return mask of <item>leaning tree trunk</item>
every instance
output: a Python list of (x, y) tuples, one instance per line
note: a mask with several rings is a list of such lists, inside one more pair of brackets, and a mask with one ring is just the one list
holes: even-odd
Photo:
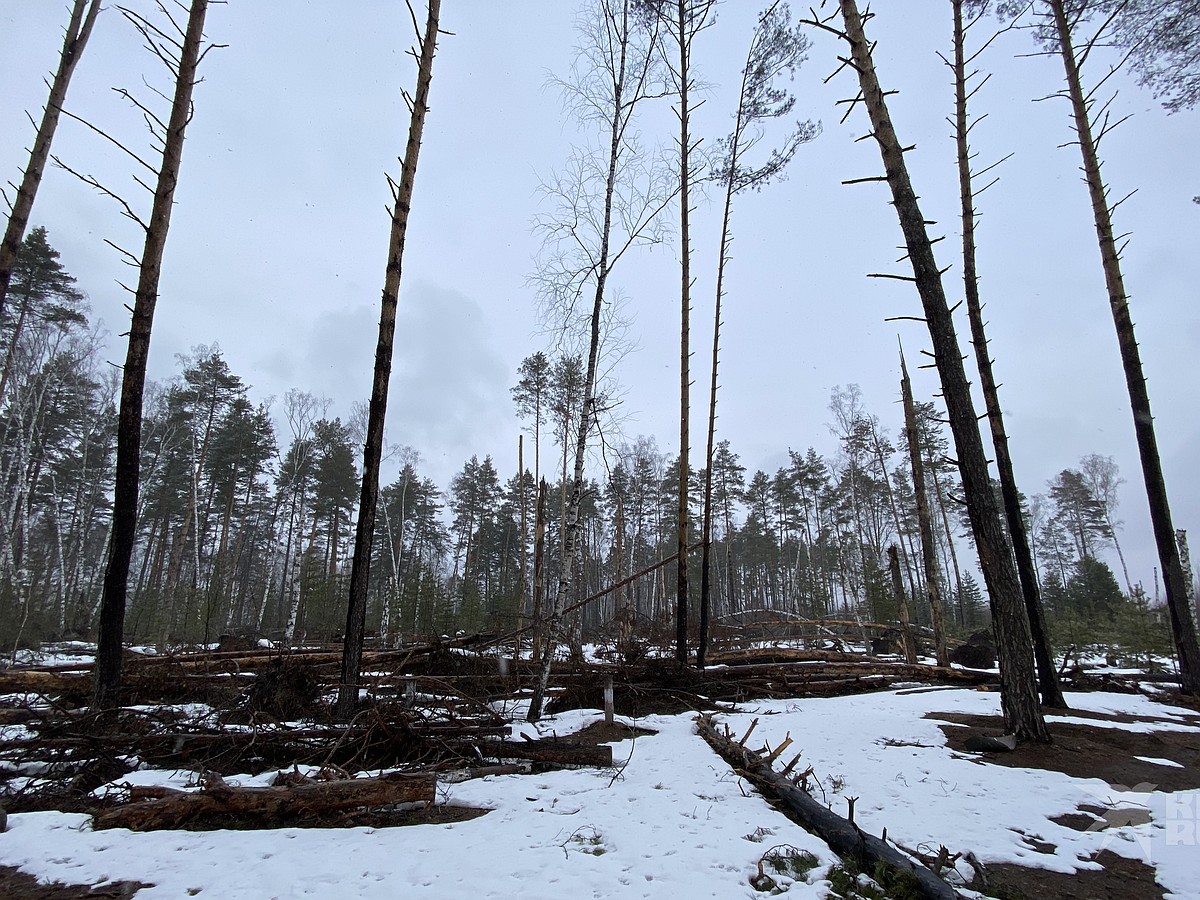
[(111, 540), (100, 612), (93, 704), (100, 709), (116, 706), (120, 685), (123, 630), (130, 563), (136, 537), (143, 394), (154, 312), (187, 127), (192, 117), (192, 97), (197, 78), (208, 0), (192, 0), (180, 55), (173, 100), (163, 144), (163, 153), (140, 265), (124, 366), (117, 432), (117, 446)]
[(1182, 691), (1188, 694), (1200, 694), (1200, 646), (1186, 593), (1185, 581), (1175, 536), (1146, 383), (1123, 280), (1119, 251), (1114, 236), (1109, 204), (1089, 115), (1089, 102), (1083, 91), (1079, 64), (1062, 0), (1048, 0), (1056, 26), (1059, 53), (1063, 60), (1078, 141), (1095, 222), (1107, 292), (1117, 334), (1130, 402), (1155, 541), (1163, 574), (1172, 631), (1178, 658)]
[(74, 0), (70, 21), (65, 31), (59, 64), (50, 87), (50, 91), (23, 176), (13, 201), (12, 208), (0, 247), (0, 319), (2, 319), (13, 269), (29, 220), (73, 73), (91, 34), (97, 16), (101, 9), (101, 0)]
[(900, 357), (902, 377), (901, 381), (902, 399), (921, 544), (926, 589), (931, 611), (937, 665), (944, 667), (950, 664), (944, 624), (944, 606), (937, 574), (936, 550), (931, 512), (929, 503), (912, 390), (904, 358), (902, 352)]
[(1005, 515), (1015, 555), (1016, 566), (1030, 628), (1042, 701), (1046, 706), (1063, 707), (1067, 705), (1060, 688), (1046, 624), (1040, 592), (1014, 471), (984, 324), (978, 284), (975, 236), (975, 210), (968, 141), (967, 86), (962, 0), (952, 0), (954, 16), (954, 75), (956, 100), (955, 123), (956, 154), (960, 188), (964, 287), (973, 346), (993, 444)]
[(384, 426), (392, 361), (395, 323), (408, 220), (425, 119), (438, 31), (440, 0), (429, 0), (424, 35), (418, 35), (419, 61), (417, 88), (411, 104), (410, 126), (398, 190), (395, 194), (376, 355), (365, 442), (363, 475), (349, 590), (349, 597), (339, 693), (335, 712), (338, 719), (345, 721), (352, 717), (357, 701), (364, 636), (371, 553), (377, 507)]
[(992, 489), (976, 415), (950, 311), (926, 226), (904, 159), (904, 148), (896, 136), (873, 64), (871, 50), (855, 0), (839, 0), (861, 93), (880, 152), (926, 319), (958, 458), (968, 512), (990, 598), (1001, 666), (1001, 698), (1006, 728), (1023, 741), (1048, 742), (1049, 736), (1038, 702), (1036, 677), (1027, 616), (1021, 598), (1019, 582)]

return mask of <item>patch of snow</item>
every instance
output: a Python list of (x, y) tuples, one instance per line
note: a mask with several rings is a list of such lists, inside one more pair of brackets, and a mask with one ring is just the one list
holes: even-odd
[(1184, 765), (1172, 760), (1159, 758), (1136, 756), (1134, 758), (1147, 763), (1163, 766), (1181, 768), (1185, 768)]

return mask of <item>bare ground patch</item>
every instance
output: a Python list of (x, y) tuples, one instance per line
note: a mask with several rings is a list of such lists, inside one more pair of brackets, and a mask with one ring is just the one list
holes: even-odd
[[(1047, 723), (1053, 742), (1049, 745), (1024, 744), (1009, 752), (978, 754), (980, 763), (1013, 767), (1045, 769), (1080, 778), (1100, 778), (1110, 783), (1131, 786), (1150, 784), (1163, 791), (1200, 789), (1200, 732), (1155, 731), (1135, 732), (1116, 727), (1106, 727), (1104, 723), (1127, 724), (1144, 720), (1131, 717), (1091, 713), (1085, 717), (1096, 719), (1096, 726), (1051, 721)], [(998, 735), (1005, 731), (1001, 717), (935, 712), (926, 716), (939, 722), (950, 749), (967, 754), (965, 741), (974, 734)], [(1172, 760), (1178, 767), (1147, 762), (1136, 757), (1147, 757)]]

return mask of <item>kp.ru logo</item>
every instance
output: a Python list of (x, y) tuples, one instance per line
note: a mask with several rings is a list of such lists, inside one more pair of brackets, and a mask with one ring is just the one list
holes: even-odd
[(1194, 792), (1170, 794), (1166, 796), (1165, 816), (1166, 842), (1167, 846), (1196, 846), (1200, 837), (1200, 800)]

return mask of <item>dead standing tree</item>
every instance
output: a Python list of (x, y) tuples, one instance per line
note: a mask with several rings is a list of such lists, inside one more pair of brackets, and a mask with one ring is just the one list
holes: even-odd
[(100, 0), (74, 0), (69, 22), (65, 30), (59, 64), (50, 85), (50, 91), (21, 182), (11, 203), (8, 221), (0, 247), (0, 320), (2, 320), (11, 278), (19, 249), (25, 233), (66, 97), (71, 78), (92, 32), (95, 21), (101, 9)]
[(900, 355), (902, 401), (922, 553), (925, 586), (930, 607), (933, 628), (936, 660), (939, 666), (949, 666), (950, 662), (944, 623), (944, 604), (937, 570), (936, 547), (925, 475), (920, 436), (912, 390), (902, 349)]
[(634, 122), (641, 103), (661, 94), (655, 63), (657, 29), (642, 27), (635, 14), (635, 0), (597, 0), (580, 24), (584, 40), (578, 52), (573, 81), (561, 84), (569, 102), (582, 121), (599, 123), (603, 146), (577, 149), (566, 171), (543, 190), (559, 208), (536, 223), (546, 236), (540, 272), (534, 277), (549, 315), (561, 318), (564, 330), (574, 327), (579, 318), (576, 308), (590, 292), (591, 303), (586, 320), (588, 350), (582, 401), (573, 427), (574, 451), (573, 479), (562, 525), (561, 558), (557, 588), (545, 621), (544, 652), (528, 715), (530, 722), (540, 719), (559, 627), (574, 585), (576, 563), (582, 549), (580, 517), (588, 440), (599, 411), (597, 384), (609, 278), (616, 264), (635, 245), (659, 241), (660, 215), (676, 193), (639, 148)]
[(337, 719), (348, 721), (353, 715), (357, 702), (364, 637), (371, 554), (378, 500), (384, 426), (392, 361), (396, 315), (408, 221), (426, 113), (439, 25), (440, 0), (428, 0), (426, 24), (422, 33), (410, 3), (408, 8), (416, 31), (417, 46), (408, 52), (419, 61), (416, 96), (404, 95), (410, 111), (410, 125), (399, 185), (392, 182), (393, 204), (388, 258), (381, 302), (381, 313), (365, 441), (363, 474), (349, 589), (349, 598), (342, 661), (341, 679), (336, 708)]
[(854, 0), (839, 0), (844, 29), (831, 26), (832, 18), (810, 20), (810, 24), (833, 33), (849, 45), (850, 56), (841, 58), (843, 66), (852, 68), (858, 75), (859, 93), (849, 101), (847, 115), (861, 102), (867, 109), (886, 175), (868, 180), (888, 182), (904, 238), (913, 276), (922, 304), (954, 439), (968, 512), (988, 590), (1001, 665), (1002, 709), (1007, 730), (1023, 741), (1048, 742), (1050, 738), (1038, 702), (1036, 676), (1028, 622), (1011, 551), (1000, 520), (1000, 513), (991, 485), (977, 419), (950, 310), (924, 219), (904, 161), (905, 148), (896, 135), (872, 60), (872, 47), (864, 34), (863, 19)]
[(1043, 38), (1063, 60), (1067, 88), (1057, 94), (1070, 101), (1076, 139), (1082, 158), (1082, 169), (1090, 197), (1108, 298), (1117, 336), (1128, 392), (1154, 536), (1164, 580), (1168, 610), (1178, 658), (1182, 691), (1190, 695), (1200, 694), (1200, 648), (1189, 602), (1173, 525), (1146, 382), (1125, 288), (1121, 263), (1122, 246), (1118, 247), (1111, 216), (1123, 199), (1110, 204), (1110, 192), (1102, 177), (1099, 147), (1104, 137), (1124, 120), (1111, 118), (1111, 97), (1102, 103), (1097, 93), (1121, 63), (1099, 79), (1098, 83), (1085, 92), (1082, 71), (1094, 51), (1109, 41), (1109, 27), (1125, 4), (1119, 2), (1087, 39), (1076, 46), (1076, 36), (1092, 9), (1091, 3), (1068, 6), (1061, 0), (1045, 0), (1047, 25)]
[(122, 204), (126, 214), (143, 228), (145, 239), (141, 259), (125, 254), (139, 271), (122, 380), (118, 422), (116, 470), (109, 552), (100, 611), (94, 695), (94, 706), (103, 709), (117, 704), (120, 683), (123, 628), (130, 562), (136, 537), (143, 394), (152, 325), (186, 132), (193, 115), (192, 97), (201, 61), (214, 44), (203, 45), (203, 30), (209, 0), (192, 0), (185, 28), (181, 28), (161, 0), (156, 5), (168, 23), (162, 27), (125, 7), (117, 7), (135, 27), (152, 53), (174, 74), (175, 90), (167, 123), (125, 92), (121, 92), (143, 112), (146, 122), (163, 149), (160, 165), (152, 167), (134, 155), (134, 159), (157, 177), (149, 221), (140, 220), (129, 204), (91, 178), (84, 179)]
[(715, 21), (712, 15), (716, 0), (641, 0), (674, 44), (677, 55), (674, 59), (664, 50), (664, 58), (678, 102), (676, 113), (681, 128), (678, 140), (679, 180), (681, 291), (680, 366), (680, 448), (678, 460), (676, 543), (676, 664), (682, 669), (687, 663), (689, 608), (688, 534), (689, 527), (690, 437), (690, 376), (691, 252), (690, 220), (692, 188), (696, 174), (691, 163), (699, 141), (693, 142), (690, 132), (694, 83), (691, 67), (692, 46), (697, 36)]
[(777, 85), (777, 79), (791, 75), (806, 58), (810, 41), (791, 23), (790, 8), (781, 0), (776, 0), (758, 18), (744, 68), (732, 132), (723, 140), (714, 178), (724, 187), (721, 239), (718, 253), (703, 505), (699, 644), (697, 650), (697, 668), (704, 668), (708, 639), (711, 587), (712, 480), (714, 457), (721, 319), (727, 266), (731, 258), (733, 197), (742, 192), (761, 189), (774, 179), (780, 178), (800, 145), (815, 138), (820, 128), (810, 121), (799, 122), (756, 167), (745, 159), (765, 137), (765, 126), (771, 121), (791, 114), (795, 104), (794, 95)]
[[(969, 137), (973, 124), (968, 115), (968, 99), (982, 87), (988, 76), (977, 80), (978, 70), (967, 71), (990, 41), (968, 56), (966, 50), (967, 32), (981, 20), (988, 4), (979, 0), (966, 0), (975, 13), (969, 21), (964, 19), (964, 0), (951, 0), (954, 21), (953, 60), (942, 58), (953, 73), (955, 92), (955, 114), (951, 121), (955, 140), (961, 204), (963, 281), (973, 347), (993, 445), (1005, 516), (1015, 555), (1016, 566), (1030, 628), (1042, 702), (1049, 707), (1065, 707), (1066, 703), (1060, 688), (1046, 625), (1041, 595), (1010, 452), (1008, 438), (987, 339), (979, 289), (975, 239), (976, 209)], [(981, 171), (986, 172), (996, 163)]]

